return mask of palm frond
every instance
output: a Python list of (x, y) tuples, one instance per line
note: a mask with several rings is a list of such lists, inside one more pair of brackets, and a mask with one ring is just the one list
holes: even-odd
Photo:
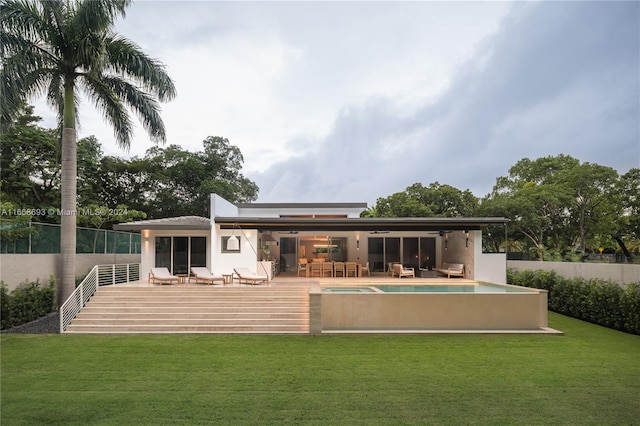
[(93, 76), (87, 73), (82, 80), (83, 88), (86, 94), (94, 103), (98, 109), (102, 111), (106, 120), (112, 125), (117, 144), (123, 149), (128, 150), (130, 146), (133, 132), (133, 126), (125, 107), (117, 95), (110, 86), (105, 84), (102, 76)]
[(117, 36), (106, 39), (106, 47), (109, 58), (108, 63), (114, 72), (123, 74), (140, 84), (144, 90), (157, 96), (160, 101), (169, 101), (176, 97), (176, 90), (173, 82), (166, 72), (164, 66), (158, 61), (148, 56), (134, 43), (124, 37)]
[(119, 99), (123, 99), (127, 106), (136, 113), (143, 126), (150, 136), (153, 141), (162, 143), (166, 142), (166, 137), (164, 124), (160, 116), (160, 106), (154, 97), (140, 90), (125, 79), (115, 76), (110, 76), (101, 78), (103, 83), (111, 89)]
[(72, 25), (85, 31), (100, 32), (104, 32), (110, 28), (118, 16), (125, 16), (127, 7), (132, 3), (132, 0), (92, 0), (81, 2), (77, 4), (77, 8), (73, 14)]

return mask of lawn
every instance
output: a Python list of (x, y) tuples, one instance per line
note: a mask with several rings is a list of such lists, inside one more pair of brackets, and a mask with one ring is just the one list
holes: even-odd
[(565, 336), (525, 335), (300, 336), (192, 335), (1, 335), (1, 421), (2, 425), (77, 424), (263, 424), (286, 423), (344, 424), (568, 424), (572, 425), (633, 424), (640, 423), (640, 336), (629, 335), (551, 313), (548, 325), (566, 332)]

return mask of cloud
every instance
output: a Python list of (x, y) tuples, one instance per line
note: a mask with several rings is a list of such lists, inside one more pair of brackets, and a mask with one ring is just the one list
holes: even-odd
[(427, 184), (436, 181), (471, 190), (479, 196), (489, 193), (497, 177), (507, 173), (508, 168), (524, 157), (534, 158), (564, 153), (586, 161), (613, 167), (622, 173), (633, 167), (640, 167), (640, 35), (639, 4), (635, 2), (540, 2), (515, 5), (494, 36), (480, 45), (473, 58), (462, 64), (451, 77), (447, 90), (435, 101), (422, 97), (422, 103), (408, 115), (395, 108), (398, 99), (391, 95), (374, 97), (340, 110), (328, 134), (313, 141), (313, 150), (307, 147), (298, 155), (275, 164), (263, 173), (251, 175), (261, 188), (260, 201), (365, 201), (371, 204), (416, 182)]

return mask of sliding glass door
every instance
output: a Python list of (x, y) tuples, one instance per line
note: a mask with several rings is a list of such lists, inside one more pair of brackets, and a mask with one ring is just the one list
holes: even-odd
[(370, 263), (370, 267), (373, 272), (381, 272), (388, 271), (388, 265), (394, 263), (402, 263), (404, 266), (417, 269), (422, 268), (424, 269), (435, 266), (436, 251), (435, 246), (435, 238), (401, 237), (373, 237), (368, 239), (368, 259)]
[(155, 237), (155, 267), (166, 267), (173, 274), (188, 274), (191, 267), (206, 267), (207, 251), (207, 237), (196, 237), (182, 236), (178, 237), (167, 236), (165, 237)]

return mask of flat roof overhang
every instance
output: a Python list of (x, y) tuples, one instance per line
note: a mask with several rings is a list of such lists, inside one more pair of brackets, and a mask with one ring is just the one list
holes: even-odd
[(245, 229), (256, 229), (260, 231), (376, 231), (380, 232), (389, 231), (420, 231), (479, 230), (490, 225), (501, 225), (511, 221), (506, 218), (493, 217), (475, 218), (448, 218), (444, 217), (430, 218), (347, 218), (343, 219), (301, 218), (257, 218), (235, 217), (216, 217), (214, 220), (215, 224), (220, 225), (221, 229), (231, 229), (238, 227)]

